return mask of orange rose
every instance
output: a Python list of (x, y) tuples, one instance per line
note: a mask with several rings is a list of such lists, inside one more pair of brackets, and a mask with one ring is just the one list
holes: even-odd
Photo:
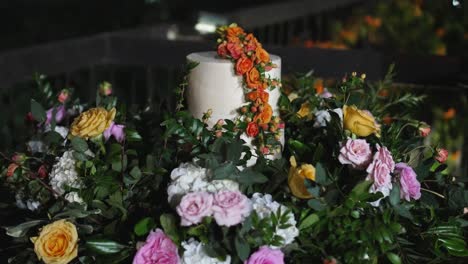
[(260, 74), (258, 70), (254, 67), (245, 75), (246, 82), (248, 87), (254, 89), (262, 89), (263, 85), (260, 79)]
[(238, 75), (242, 75), (246, 73), (251, 70), (253, 66), (253, 61), (246, 57), (243, 57), (239, 59), (236, 64), (236, 74)]
[(259, 42), (257, 40), (253, 35), (254, 34), (249, 33), (246, 37), (245, 39), (246, 43), (245, 48), (247, 52), (251, 51), (255, 51), (257, 48), (257, 47), (261, 46)]
[(261, 47), (257, 47), (256, 51), (256, 55), (257, 61), (266, 63), (270, 61), (270, 57), (268, 53), (268, 52)]
[(251, 137), (253, 137), (257, 136), (259, 132), (259, 128), (257, 123), (255, 122), (250, 122), (247, 126), (246, 130), (246, 134)]
[(258, 98), (263, 103), (268, 103), (269, 98), (269, 94), (266, 92), (262, 90), (255, 90), (257, 91), (253, 91), (247, 94), (247, 98), (251, 101), (255, 102)]
[(239, 37), (239, 35), (245, 34), (244, 30), (241, 28), (237, 26), (233, 26), (235, 27), (231, 27), (227, 28), (226, 33), (227, 39), (230, 41), (236, 41)]
[(267, 124), (271, 121), (272, 115), (273, 113), (272, 108), (267, 102), (265, 105), (264, 103), (263, 109), (261, 112), (254, 117), (254, 122), (259, 121), (259, 124)]

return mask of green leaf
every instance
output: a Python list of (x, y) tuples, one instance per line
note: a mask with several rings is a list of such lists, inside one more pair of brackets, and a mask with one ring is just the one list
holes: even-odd
[(386, 255), (389, 260), (392, 264), (401, 264), (401, 259), (397, 254), (390, 252), (389, 251)]
[(242, 261), (246, 260), (249, 257), (251, 249), (250, 248), (249, 244), (243, 239), (239, 237), (236, 237), (235, 240), (235, 246), (237, 253), (237, 254)]
[(87, 150), (88, 150), (88, 146), (87, 142), (83, 139), (79, 137), (73, 137), (71, 140), (72, 147), (75, 151), (83, 153), (84, 152)]
[(141, 177), (141, 169), (140, 171), (139, 167), (135, 166), (135, 168), (134, 166), (130, 172), (130, 174), (133, 178), (138, 179)]
[(319, 221), (319, 216), (315, 213), (308, 216), (301, 222), (299, 226), (299, 230), (302, 230), (307, 228), (313, 225)]
[(373, 182), (371, 181), (364, 181), (359, 183), (352, 189), (351, 193), (351, 197), (355, 200), (361, 200), (369, 193), (369, 189)]
[(317, 211), (321, 211), (325, 209), (326, 209), (326, 204), (325, 204), (318, 199), (312, 199), (308, 201), (308, 206)]
[(31, 99), (30, 105), (32, 114), (34, 119), (41, 123), (45, 121), (46, 121), (47, 116), (45, 111), (41, 104), (40, 104), (36, 101), (33, 99)]
[(119, 253), (121, 251), (127, 248), (127, 246), (126, 246), (114, 241), (102, 238), (96, 238), (94, 239), (88, 239), (85, 244), (86, 247), (95, 253), (103, 255)]
[(177, 233), (178, 228), (176, 225), (176, 221), (174, 216), (171, 214), (164, 214), (160, 216), (160, 222), (163, 229), (166, 235), (170, 237), (174, 243), (178, 244), (180, 240), (178, 232)]
[(142, 236), (148, 234), (150, 230), (152, 230), (156, 225), (154, 219), (150, 217), (146, 217), (139, 221), (134, 227), (134, 233), (138, 236)]
[(328, 178), (327, 173), (325, 169), (321, 163), (317, 163), (315, 167), (316, 171), (316, 177), (315, 181), (319, 184), (325, 186), (329, 184), (330, 184), (330, 182)]
[(42, 220), (32, 220), (34, 221), (30, 221), (22, 223), (18, 225), (9, 227), (5, 227), (6, 233), (8, 235), (12, 237), (20, 237), (24, 236), (28, 232), (30, 228), (34, 227), (46, 221)]
[(398, 184), (394, 184), (389, 196), (390, 203), (394, 206), (396, 206), (400, 201), (400, 188)]
[(135, 130), (128, 128), (126, 128), (125, 131), (125, 137), (128, 142), (138, 142), (142, 140), (142, 138), (140, 134)]
[(268, 178), (264, 175), (262, 173), (258, 172), (255, 171), (250, 168), (246, 168), (241, 172), (239, 174), (239, 183), (247, 185), (252, 185), (258, 183), (264, 183), (268, 181)]
[(234, 179), (238, 176), (236, 174), (238, 170), (235, 165), (231, 162), (226, 162), (228, 163), (225, 163), (213, 170), (213, 180), (220, 180), (227, 179), (236, 180)]

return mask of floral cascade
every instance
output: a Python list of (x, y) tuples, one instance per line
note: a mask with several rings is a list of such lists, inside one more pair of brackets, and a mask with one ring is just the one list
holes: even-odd
[(241, 137), (247, 127), (233, 119), (216, 123), (219, 134), (202, 121), (181, 110), (164, 116), (162, 124), (154, 121), (161, 114), (144, 108), (129, 111), (118, 101), (109, 83), (101, 83), (93, 104), (84, 104), (72, 98), (73, 89), (52, 92), (44, 77), (38, 80), (39, 90), (25, 119), (27, 129), (31, 132), (21, 151), (1, 152), (0, 174), (1, 190), (5, 195), (2, 207), (0, 221), (6, 235), (0, 250), (0, 257), (7, 256), (9, 263), (32, 263), (61, 264), (73, 263), (196, 264), (370, 263), (465, 263), (468, 256), (466, 240), (468, 197), (465, 178), (450, 176), (446, 169), (447, 149), (423, 143), (431, 130), (429, 125), (413, 118), (413, 112), (423, 98), (392, 87), (391, 70), (382, 82), (370, 82), (354, 73), (320, 90), (315, 89), (316, 78), (310, 74), (285, 77), (279, 106), (286, 142), (282, 158), (271, 160), (260, 154), (253, 166), (245, 166), (251, 152), (250, 147)]
[(284, 124), (279, 117), (273, 116), (273, 109), (269, 102), (269, 96), (268, 89), (274, 89), (282, 85), (278, 80), (269, 78), (266, 73), (276, 66), (271, 60), (268, 52), (263, 48), (261, 43), (257, 40), (253, 34), (247, 33), (240, 27), (235, 24), (227, 26), (219, 27), (217, 31), (220, 36), (218, 40), (217, 53), (221, 58), (230, 59), (234, 65), (236, 75), (242, 76), (245, 94), (246, 104), (239, 109), (241, 123), (238, 127), (244, 130), (249, 137), (258, 138), (257, 145), (260, 147), (263, 154), (269, 154), (272, 150), (281, 151), (279, 143), (280, 137), (280, 129), (284, 128)]

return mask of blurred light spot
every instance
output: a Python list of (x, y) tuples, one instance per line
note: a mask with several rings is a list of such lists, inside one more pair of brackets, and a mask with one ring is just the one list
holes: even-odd
[(198, 23), (195, 25), (195, 29), (199, 31), (201, 33), (214, 33), (216, 30), (216, 25), (212, 24), (202, 23)]

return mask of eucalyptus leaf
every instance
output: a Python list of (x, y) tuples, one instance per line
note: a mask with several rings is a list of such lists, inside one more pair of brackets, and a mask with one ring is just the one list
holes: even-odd
[(109, 254), (114, 254), (119, 252), (127, 248), (128, 247), (124, 245), (109, 239), (101, 238), (93, 238), (95, 239), (90, 239), (86, 240), (85, 245), (86, 247), (95, 253), (104, 255)]
[(299, 226), (299, 230), (308, 229), (306, 228), (310, 227), (316, 223), (320, 220), (318, 215), (314, 213), (315, 214), (311, 214), (304, 219), (300, 224)]
[(5, 227), (6, 233), (8, 235), (12, 237), (20, 237), (24, 236), (28, 232), (30, 228), (37, 226), (40, 224), (46, 222), (43, 220), (34, 220), (32, 221), (24, 222), (24, 223), (14, 226), (9, 227)]

